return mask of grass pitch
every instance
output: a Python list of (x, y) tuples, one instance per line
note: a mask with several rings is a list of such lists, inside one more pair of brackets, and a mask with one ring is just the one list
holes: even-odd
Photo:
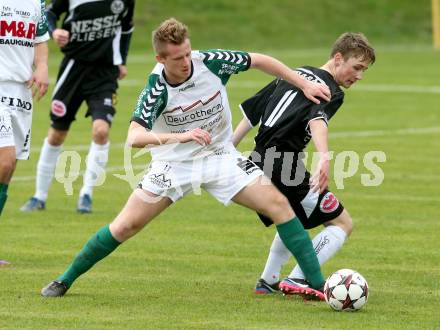
[[(94, 213), (90, 215), (75, 214), (75, 204), (81, 183), (80, 178), (73, 183), (74, 194), (70, 197), (56, 180), (51, 188), (46, 211), (33, 214), (22, 214), (17, 209), (33, 194), (36, 165), (40, 148), (48, 127), (48, 110), (50, 95), (35, 105), (31, 160), (19, 163), (0, 225), (1, 238), (0, 258), (13, 262), (10, 267), (0, 268), (0, 328), (60, 329), (64, 328), (197, 329), (211, 328), (220, 329), (433, 329), (439, 327), (438, 308), (440, 304), (440, 246), (438, 242), (439, 199), (438, 152), (440, 148), (440, 122), (438, 101), (440, 94), (438, 54), (429, 48), (379, 48), (377, 62), (365, 75), (364, 79), (347, 92), (345, 104), (330, 123), (330, 148), (336, 152), (351, 150), (360, 154), (360, 166), (356, 174), (344, 181), (344, 189), (336, 189), (334, 181), (330, 186), (354, 218), (356, 229), (341, 251), (322, 268), (325, 276), (340, 268), (354, 268), (365, 276), (370, 286), (370, 298), (364, 309), (356, 313), (333, 312), (325, 303), (307, 302), (278, 295), (260, 297), (253, 295), (253, 286), (261, 273), (275, 229), (264, 229), (253, 212), (237, 206), (223, 207), (206, 193), (201, 196), (189, 196), (173, 206), (136, 236), (78, 280), (64, 298), (47, 300), (39, 296), (39, 289), (60, 274), (87, 240), (98, 228), (111, 221), (124, 204), (131, 190), (129, 184), (113, 175), (123, 173), (123, 144), (132, 110), (153, 62), (148, 55), (132, 54), (129, 61), (129, 77), (120, 86), (118, 110), (111, 134), (112, 145), (106, 182), (94, 192)], [(230, 100), (235, 123), (241, 119), (238, 103), (255, 92), (270, 79), (266, 76), (252, 71), (233, 77), (229, 85)], [(85, 168), (85, 157), (90, 139), (90, 121), (83, 118), (84, 108), (77, 115), (64, 150), (77, 150), (82, 157), (81, 170)], [(384, 151), (387, 161), (379, 164), (385, 175), (384, 183), (375, 187), (363, 187), (360, 175), (369, 173), (362, 162), (363, 155), (372, 150)], [(271, 53), (293, 66), (305, 64), (320, 65), (327, 57), (327, 51), (318, 49), (311, 51), (280, 51)], [(133, 160), (136, 175), (148, 159), (144, 156)], [(50, 74), (54, 78), (60, 57), (51, 58)], [(250, 136), (240, 146), (240, 151), (251, 150), (253, 144)], [(292, 260), (283, 273), (288, 274), (292, 265)]]

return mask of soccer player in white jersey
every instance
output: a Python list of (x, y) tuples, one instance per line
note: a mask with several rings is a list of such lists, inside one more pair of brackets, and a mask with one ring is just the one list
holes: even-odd
[[(1, 0), (0, 31), (0, 217), (6, 201), (8, 186), (16, 166), (16, 160), (27, 160), (29, 156), (32, 115), (33, 109), (32, 96), (36, 94), (39, 99), (46, 93), (48, 85), (48, 54), (47, 41), (49, 37), (47, 30), (47, 25), (44, 13), (44, 1), (36, 0)], [(6, 262), (0, 261), (0, 265)]]
[(259, 168), (240, 154), (232, 144), (231, 114), (225, 86), (231, 75), (254, 67), (268, 74), (282, 78), (297, 86), (313, 101), (320, 103), (318, 99), (329, 100), (328, 86), (307, 81), (276, 59), (262, 54), (220, 50), (202, 51), (192, 51), (186, 25), (172, 18), (162, 23), (153, 33), (153, 44), (158, 62), (139, 98), (129, 129), (127, 141), (129, 145), (140, 148), (151, 147), (152, 162), (149, 170), (129, 198), (124, 208), (110, 224), (100, 229), (87, 243), (64, 273), (41, 290), (42, 296), (55, 297), (64, 295), (78, 277), (117, 248), (120, 244), (136, 234), (157, 215), (195, 188), (202, 187), (222, 203), (227, 204), (233, 201), (268, 216), (277, 226), (280, 237), (298, 261), (312, 286), (305, 289), (298, 287), (297, 294), (303, 294), (323, 299), (322, 288), (324, 281), (311, 241), (287, 200), (270, 182)]

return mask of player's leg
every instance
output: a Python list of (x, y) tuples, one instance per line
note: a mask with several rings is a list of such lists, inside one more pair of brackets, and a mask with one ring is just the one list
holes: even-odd
[[(291, 256), (291, 254), (280, 238), (278, 233), (276, 233), (271, 245), (265, 266), (255, 289), (256, 293), (273, 293), (270, 291), (259, 290), (259, 283), (264, 282), (269, 285), (273, 285), (276, 283), (280, 283), (280, 276), (283, 265), (285, 265)], [(296, 215), (300, 220), (305, 228), (309, 228), (304, 220), (308, 219), (303, 208), (296, 202), (299, 198), (301, 200), (304, 193), (303, 189), (297, 186), (287, 187), (283, 185), (278, 181), (275, 180), (274, 183), (286, 197), (287, 197), (290, 204), (293, 208)], [(261, 221), (267, 226), (274, 224), (269, 218), (259, 213), (258, 215)]]
[(53, 179), (56, 165), (58, 158), (62, 150), (62, 146), (67, 136), (68, 132), (67, 130), (61, 130), (50, 127), (47, 136), (44, 140), (40, 153), (39, 159), (37, 163), (36, 179), (35, 194), (19, 209), (24, 212), (30, 212), (45, 209), (45, 204), (48, 196), (48, 192)]
[(41, 291), (42, 295), (48, 297), (55, 297), (64, 295), (78, 277), (89, 270), (92, 266), (115, 250), (120, 244), (136, 234), (147, 224), (171, 204), (172, 200), (167, 197), (160, 197), (152, 193), (140, 189), (136, 189), (129, 198), (125, 206), (112, 223), (101, 228), (96, 234), (92, 236), (67, 269), (57, 280), (52, 282)]
[[(334, 219), (324, 223), (324, 229), (319, 233), (312, 240), (320, 265), (322, 265), (335, 255), (342, 247), (344, 243), (351, 233), (353, 228), (353, 224), (352, 219), (348, 212), (344, 209), (340, 215)], [(299, 265), (296, 265), (288, 277), (296, 279), (306, 279)]]
[(255, 293), (260, 294), (272, 293), (275, 291), (270, 289), (271, 287), (275, 285), (278, 287), (280, 282), (280, 276), (282, 267), (287, 263), (289, 259), (292, 255), (282, 241), (278, 233), (276, 233), (271, 245), (266, 263), (262, 273), (259, 279), (255, 288)]
[(17, 159), (24, 160), (29, 159), (29, 146), (31, 135), (32, 113), (32, 95), (30, 90), (23, 84), (2, 82), (0, 86), (0, 95), (5, 102), (0, 104), (0, 216), (6, 201), (9, 184), (16, 167)]
[(298, 262), (301, 266), (308, 280), (313, 288), (320, 289), (324, 283), (324, 279), (321, 273), (318, 261), (310, 239), (299, 219), (297, 218), (286, 197), (281, 194), (271, 182), (266, 178), (261, 177), (260, 179), (242, 189), (239, 193), (234, 196), (233, 201), (239, 204), (247, 207), (267, 216), (276, 224), (279, 235), (284, 244), (295, 257)]
[(2, 146), (0, 143), (0, 218), (7, 199), (7, 193), (10, 181), (15, 170), (16, 166), (16, 153), (15, 146)]
[(80, 191), (77, 206), (77, 212), (82, 213), (92, 213), (92, 207), (93, 187), (102, 184), (107, 164), (110, 145), (109, 140), (109, 133), (113, 117), (115, 113), (112, 99), (113, 91), (107, 92), (100, 92), (92, 96), (87, 98), (88, 108), (87, 116), (91, 115), (93, 120), (92, 129), (92, 140), (88, 154), (86, 164), (86, 169), (83, 180), (83, 185)]
[(36, 182), (36, 190), (34, 196), (28, 200), (26, 204), (22, 206), (20, 210), (26, 212), (34, 211), (44, 209), (48, 194), (53, 178), (58, 157), (62, 150), (62, 146), (67, 136), (71, 123), (75, 120), (76, 114), (83, 100), (83, 96), (80, 90), (81, 81), (84, 74), (81, 66), (77, 65), (73, 60), (64, 59), (61, 64), (57, 82), (54, 88), (54, 92), (51, 104), (51, 109), (50, 113), (51, 125), (48, 132), (47, 138), (44, 140), (37, 165)]
[[(293, 201), (294, 209), (301, 214), (301, 221), (306, 229), (314, 228), (322, 224), (326, 227), (314, 237), (313, 243), (320, 266), (327, 261), (341, 248), (347, 236), (351, 233), (352, 227), (352, 220), (348, 213), (333, 193), (326, 190), (320, 194), (309, 191), (301, 202)], [(292, 271), (290, 275), (280, 282), (280, 289), (287, 294), (292, 293), (291, 291), (296, 289), (298, 285), (307, 286), (309, 285), (299, 265), (297, 265)]]
[[(16, 166), (16, 155), (15, 146), (7, 146), (3, 147), (0, 147), (0, 218), (7, 199), (7, 193), (9, 184), (14, 171)], [(0, 259), (0, 267), (7, 266), (11, 263), (7, 261)], [(5, 123), (0, 123), (0, 126), (4, 124)], [(0, 145), (2, 144), (0, 140)]]
[[(16, 167), (17, 159), (24, 160), (29, 158), (29, 146), (31, 135), (32, 111), (32, 96), (31, 92), (24, 84), (12, 82), (11, 83), (3, 82), (0, 85), (0, 96), (9, 101), (8, 105), (0, 103), (0, 218), (8, 196), (8, 188), (12, 177)], [(9, 261), (0, 260), (0, 267), (9, 265)]]
[(83, 185), (80, 191), (77, 206), (77, 212), (83, 214), (92, 212), (92, 208), (93, 188), (103, 183), (105, 176), (105, 172), (108, 160), (110, 144), (108, 140), (110, 126), (105, 120), (98, 119), (93, 121), (92, 132), (92, 140), (86, 160), (86, 168), (83, 179)]

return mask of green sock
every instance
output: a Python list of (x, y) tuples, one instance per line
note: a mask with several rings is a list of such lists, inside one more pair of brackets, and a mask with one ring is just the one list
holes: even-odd
[(289, 250), (295, 257), (301, 269), (305, 275), (307, 280), (313, 288), (317, 289), (321, 287), (325, 282), (321, 272), (319, 263), (311, 241), (308, 234), (305, 230), (299, 219), (296, 217), (287, 222), (279, 225), (277, 225), (277, 230), (282, 241)]
[(2, 183), (0, 183), (0, 216), (1, 214), (7, 199), (7, 196), (8, 184)]
[(99, 230), (86, 244), (73, 261), (66, 271), (57, 280), (61, 281), (70, 287), (75, 280), (81, 275), (89, 270), (92, 266), (115, 250), (120, 244), (112, 235), (109, 229), (109, 224)]

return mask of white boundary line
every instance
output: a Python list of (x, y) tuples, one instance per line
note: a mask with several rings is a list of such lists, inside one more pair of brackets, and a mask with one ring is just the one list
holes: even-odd
[[(434, 126), (432, 127), (416, 128), (412, 128), (392, 130), (382, 130), (360, 131), (351, 131), (331, 133), (329, 135), (330, 138), (361, 137), (370, 137), (390, 135), (420, 135), (432, 133), (440, 133), (440, 126)], [(64, 150), (85, 151), (89, 150), (91, 144), (83, 144), (81, 145), (68, 145), (64, 147)], [(111, 149), (118, 148), (123, 148), (126, 143), (111, 143), (110, 146)], [(34, 147), (29, 151), (32, 153), (39, 153), (42, 147)], [(250, 138), (245, 138), (246, 141)]]
[[(115, 173), (123, 171), (126, 169), (122, 166), (110, 166), (106, 168), (106, 174)], [(12, 178), (12, 181), (34, 181), (36, 177), (34, 176), (18, 176)], [(132, 169), (135, 170), (139, 170), (146, 169), (148, 164), (144, 164), (146, 165), (132, 165)], [(83, 177), (84, 171), (80, 171), (79, 176), (79, 177)], [(122, 173), (120, 174), (124, 174), (126, 173)]]
[[(390, 84), (360, 84), (353, 86), (349, 91), (373, 92), (388, 93), (393, 92), (397, 93), (401, 93), (426, 94), (440, 94), (440, 86), (435, 85), (433, 86), (409, 85)], [(248, 80), (244, 80), (242, 81), (233, 81), (229, 84), (230, 88), (235, 89), (258, 89), (262, 88), (266, 84), (262, 82)], [(126, 79), (119, 82), (121, 87), (138, 87), (140, 91), (145, 85), (146, 81), (139, 79)]]
[[(388, 194), (377, 194), (371, 195), (362, 193), (358, 194), (354, 195), (356, 194), (346, 193), (348, 194), (344, 195), (350, 198), (356, 198), (358, 197), (362, 199), (380, 200), (385, 201), (393, 200), (398, 201), (408, 201), (425, 202), (429, 203), (436, 202), (440, 202), (440, 198), (438, 198), (427, 196), (416, 196), (412, 195)], [(338, 189), (331, 190), (336, 194), (337, 194)]]
[(440, 133), (440, 126), (432, 126), (434, 127), (415, 128), (411, 128), (392, 130), (382, 130), (362, 131), (342, 132), (330, 133), (329, 136), (330, 138), (359, 137), (372, 137), (390, 135), (414, 135), (436, 133)]
[[(440, 133), (440, 126), (433, 126), (435, 127), (416, 128), (412, 128), (393, 130), (360, 131), (346, 132), (339, 132), (330, 134), (330, 138), (361, 137), (369, 137), (389, 135), (412, 135), (421, 134)], [(89, 144), (85, 145), (78, 145), (66, 146), (64, 150), (84, 151), (88, 150), (90, 146)], [(12, 178), (12, 181), (27, 181), (34, 180), (36, 176), (16, 176)], [(112, 167), (108, 167), (106, 171), (108, 173), (113, 173), (125, 170), (123, 166), (114, 166)], [(118, 148), (124, 148), (125, 143), (111, 143), (111, 149)], [(134, 165), (132, 169), (139, 170), (144, 169), (147, 165)], [(40, 148), (31, 148), (31, 153), (35, 153), (40, 151)]]
[[(323, 58), (328, 55), (330, 50), (328, 48), (319, 47), (315, 48), (290, 49), (262, 49), (258, 52), (272, 56), (286, 58), (309, 57), (318, 57)], [(431, 45), (421, 44), (397, 44), (395, 45), (376, 45), (375, 49), (377, 53), (393, 53), (400, 52), (416, 54), (419, 53), (435, 53)], [(144, 52), (130, 52), (128, 55), (128, 65), (130, 70), (130, 64), (144, 64), (153, 66), (156, 62), (152, 53), (151, 50), (146, 48)], [(60, 53), (55, 53), (50, 54), (50, 59), (54, 66), (58, 64), (63, 58)], [(199, 50), (198, 48), (193, 50)], [(247, 51), (245, 48), (243, 51)]]
[[(430, 86), (417, 85), (383, 84), (363, 84), (363, 83), (354, 86), (347, 91), (362, 92), (392, 93), (419, 94), (440, 94), (440, 86), (436, 85)], [(243, 81), (232, 81), (228, 86), (233, 89), (261, 89), (265, 85), (264, 81), (241, 80)], [(145, 86), (147, 80), (137, 79), (130, 79), (128, 78), (118, 82), (120, 87), (137, 87), (140, 93)], [(56, 81), (55, 77), (50, 77), (50, 84), (53, 85)]]

